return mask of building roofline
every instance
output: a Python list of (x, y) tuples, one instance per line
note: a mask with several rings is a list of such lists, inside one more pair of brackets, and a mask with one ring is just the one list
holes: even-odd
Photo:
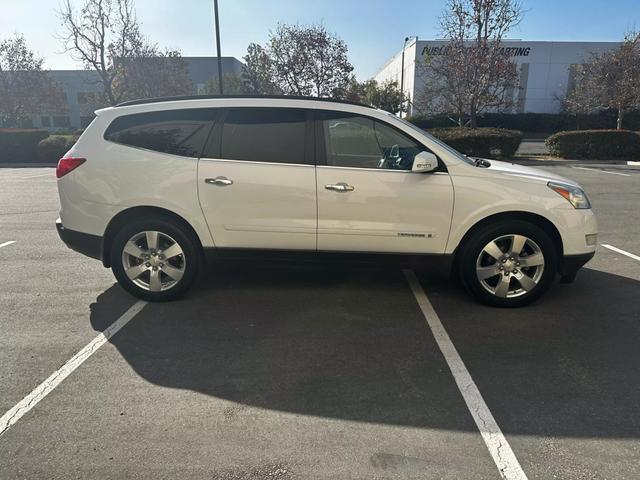
[(346, 104), (360, 106), (369, 108), (373, 108), (372, 106), (358, 102), (322, 97), (299, 96), (287, 95), (189, 95), (187, 96), (177, 96), (161, 97), (128, 101), (118, 104), (114, 107), (119, 107), (168, 102), (176, 101), (195, 100), (230, 99), (276, 99), (299, 100), (305, 100)]

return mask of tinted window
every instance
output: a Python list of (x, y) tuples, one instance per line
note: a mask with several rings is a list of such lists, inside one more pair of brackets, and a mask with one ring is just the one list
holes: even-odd
[(182, 109), (180, 110), (153, 112), (121, 116), (112, 122), (105, 133), (105, 139), (114, 142), (136, 147), (177, 155), (192, 157), (199, 157), (216, 114), (214, 109)]
[(305, 163), (305, 146), (306, 114), (304, 110), (294, 109), (248, 108), (229, 109), (223, 128), (221, 147), (221, 158), (226, 159), (296, 164)]
[(426, 149), (414, 140), (385, 123), (366, 117), (337, 112), (320, 112), (322, 120), (324, 136), (324, 143), (327, 165), (334, 166), (404, 170), (411, 170), (416, 153)]

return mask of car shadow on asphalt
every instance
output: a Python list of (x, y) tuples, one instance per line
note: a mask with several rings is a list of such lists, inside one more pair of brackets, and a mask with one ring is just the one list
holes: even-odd
[[(180, 389), (188, 389), (248, 406), (323, 417), (428, 428), (476, 431), (450, 372), (399, 269), (275, 266), (238, 268), (229, 266), (211, 272), (199, 287), (182, 300), (161, 304), (150, 304), (110, 341), (137, 374), (153, 384)], [(638, 364), (640, 360), (638, 312), (638, 281), (585, 268), (574, 285), (559, 285), (544, 298), (528, 308), (505, 310), (479, 306), (452, 283), (426, 273), (419, 276), (431, 300), (484, 397), (505, 433), (602, 437), (639, 437), (640, 425), (636, 407), (640, 401)], [(91, 322), (95, 330), (102, 330), (116, 318), (107, 319), (110, 302), (121, 301), (122, 291), (116, 285), (103, 293), (92, 307)]]

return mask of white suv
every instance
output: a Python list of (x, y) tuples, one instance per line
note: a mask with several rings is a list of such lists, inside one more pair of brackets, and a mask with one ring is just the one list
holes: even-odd
[(279, 254), (291, 258), (314, 258), (419, 260), (423, 265), (437, 264), (459, 275), (467, 289), (479, 300), (495, 306), (521, 306), (541, 296), (559, 273), (564, 281), (572, 281), (578, 269), (595, 254), (597, 224), (584, 191), (572, 181), (534, 169), (502, 162), (468, 158), (412, 125), (384, 111), (357, 104), (320, 99), (288, 97), (186, 97), (129, 102), (96, 112), (97, 117), (57, 166), (61, 211), (57, 226), (61, 239), (72, 249), (103, 261), (125, 289), (144, 300), (161, 301), (176, 298), (192, 285), (206, 259), (236, 256)]

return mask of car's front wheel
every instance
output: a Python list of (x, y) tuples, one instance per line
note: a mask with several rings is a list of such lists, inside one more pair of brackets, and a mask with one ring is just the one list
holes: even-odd
[(462, 280), (466, 288), (479, 300), (492, 306), (509, 307), (516, 307), (525, 305), (540, 297), (552, 284), (557, 271), (558, 253), (553, 241), (543, 229), (534, 224), (521, 221), (507, 221), (484, 226), (472, 235), (462, 248), (459, 265)]
[(185, 229), (169, 220), (161, 219), (135, 221), (121, 229), (115, 237), (111, 247), (111, 263), (113, 272), (121, 286), (134, 295), (147, 301), (166, 301), (174, 299), (183, 294), (195, 281), (202, 261), (197, 244), (189, 233)]

